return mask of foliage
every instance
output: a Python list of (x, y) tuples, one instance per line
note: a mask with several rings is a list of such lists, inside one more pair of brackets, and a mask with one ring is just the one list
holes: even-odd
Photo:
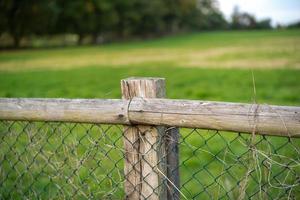
[(104, 41), (121, 39), (133, 37), (149, 37), (172, 33), (176, 33), (180, 31), (187, 30), (218, 29), (222, 28), (226, 22), (216, 5), (215, 0), (154, 0), (150, 1), (144, 0), (79, 0), (75, 1), (69, 0), (42, 0), (38, 1), (32, 0), (4, 0), (0, 2), (0, 33), (7, 32), (11, 34), (14, 39), (14, 45), (19, 47), (22, 37), (38, 34), (48, 35), (57, 34), (74, 33), (78, 35), (78, 43), (81, 44), (84, 36), (93, 36), (93, 42), (97, 42), (100, 37)]
[(233, 13), (232, 12), (232, 17), (231, 28), (234, 29), (271, 29), (271, 19), (264, 19), (260, 21), (257, 21), (254, 15), (250, 14), (246, 12), (240, 12), (238, 7), (235, 7)]
[(34, 34), (46, 34), (52, 27), (56, 23), (55, 18), (56, 5), (54, 1), (46, 1), (24, 0), (3, 0), (0, 4), (0, 12), (2, 16), (0, 21), (1, 25), (1, 32), (7, 31), (13, 36), (14, 40), (14, 46), (19, 46), (21, 38), (27, 35)]
[(300, 28), (300, 21), (293, 23), (287, 26), (287, 28), (294, 29)]

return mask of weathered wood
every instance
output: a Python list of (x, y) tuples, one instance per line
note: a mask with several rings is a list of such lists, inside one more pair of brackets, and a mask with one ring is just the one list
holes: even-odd
[[(164, 181), (166, 174), (166, 155), (163, 137), (164, 131), (162, 127), (136, 125), (138, 126), (129, 126), (125, 127), (124, 138), (124, 146), (126, 154), (124, 170), (125, 170), (125, 187), (126, 199), (134, 199), (132, 200), (143, 199), (158, 200), (167, 198), (166, 182)], [(164, 79), (156, 78), (129, 78), (121, 81), (121, 85), (123, 98), (131, 100), (133, 97), (156, 98), (165, 97), (165, 84)]]
[(288, 106), (260, 105), (222, 102), (200, 101), (182, 100), (160, 99), (146, 99), (134, 98), (131, 100), (106, 100), (96, 99), (92, 100), (84, 99), (40, 99), (18, 98), (0, 98), (0, 119), (5, 120), (51, 121), (74, 122), (101, 123), (118, 124), (129, 125), (129, 121), (134, 124), (164, 125), (169, 126), (213, 129), (223, 131), (232, 131), (237, 132), (252, 133), (255, 126), (255, 130), (257, 134), (275, 135), (281, 136), (300, 137), (300, 107)]
[(212, 129), (224, 131), (229, 131), (251, 133), (254, 131), (259, 134), (296, 137), (300, 137), (300, 107), (286, 106), (278, 106), (249, 104), (202, 101), (181, 100), (159, 99), (147, 99), (135, 98), (131, 101), (128, 113), (129, 115), (130, 122), (136, 124), (150, 124), (171, 126), (197, 128)]
[(0, 119), (7, 120), (15, 120), (38, 121), (51, 121), (74, 122), (100, 123), (121, 124), (129, 124), (128, 116), (127, 112), (129, 100), (115, 100), (109, 99), (105, 100), (99, 99), (51, 99), (43, 98), (45, 99), (33, 98), (0, 98)]
[(180, 199), (180, 195), (179, 191), (180, 187), (179, 163), (179, 140), (180, 136), (179, 129), (175, 127), (170, 127), (166, 129), (166, 136), (165, 138), (166, 142), (167, 162), (167, 176), (169, 180), (168, 181), (168, 199), (173, 200), (178, 200)]

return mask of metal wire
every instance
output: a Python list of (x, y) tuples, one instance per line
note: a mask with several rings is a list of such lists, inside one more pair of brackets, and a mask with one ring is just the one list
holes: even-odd
[(92, 199), (96, 198), (107, 199), (120, 199), (124, 196), (123, 187), (123, 153), (121, 148), (122, 144), (122, 128), (118, 126), (89, 124), (69, 123), (29, 122), (5, 121), (0, 121), (1, 138), (0, 143), (1, 148), (0, 153), (0, 199)]
[[(0, 199), (124, 199), (125, 193), (130, 196), (140, 191), (142, 187), (147, 188), (150, 194), (142, 197), (150, 200), (152, 196), (161, 194), (162, 186), (167, 185), (168, 190), (177, 192), (171, 195), (168, 199), (175, 199), (179, 196), (184, 199), (300, 199), (300, 139), (283, 137), (264, 136), (196, 129), (180, 128), (179, 147), (179, 165), (171, 168), (175, 171), (179, 168), (180, 180), (180, 187), (173, 190), (169, 189), (176, 186), (170, 183), (170, 178), (164, 170), (167, 166), (167, 153), (165, 140), (169, 141), (176, 140), (165, 135), (159, 136), (155, 143), (148, 136), (151, 130), (137, 128), (139, 133), (135, 140), (127, 136), (128, 128), (117, 125), (89, 124), (77, 123), (10, 121), (0, 121)], [(138, 180), (128, 179), (128, 175), (141, 173), (142, 168), (154, 169)], [(153, 172), (160, 174), (163, 180), (155, 185), (148, 179)], [(148, 156), (154, 151), (160, 155), (160, 159), (156, 162), (150, 162)], [(124, 173), (124, 161), (131, 163)], [(137, 160), (128, 158), (135, 153), (139, 155)], [(123, 150), (126, 144), (131, 145), (132, 149)], [(173, 151), (178, 152), (176, 145), (171, 146)], [(142, 148), (140, 142), (145, 143)], [(127, 185), (132, 186), (129, 191)]]
[(181, 160), (180, 168), (181, 176), (181, 189), (188, 199), (300, 199), (300, 139), (279, 137), (252, 135), (247, 134), (211, 131), (196, 129), (181, 129), (181, 136), (180, 147), (181, 152), (180, 156)]

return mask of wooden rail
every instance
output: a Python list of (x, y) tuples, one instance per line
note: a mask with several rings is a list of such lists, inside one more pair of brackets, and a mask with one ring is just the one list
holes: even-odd
[(115, 100), (109, 99), (105, 100), (101, 99), (53, 99), (45, 98), (41, 99), (33, 98), (0, 98), (0, 119), (5, 120), (14, 120), (37, 121), (50, 121), (73, 122), (101, 123), (120, 124), (130, 124), (128, 120), (128, 114), (127, 112), (129, 100)]
[(182, 127), (212, 129), (218, 130), (251, 133), (255, 132), (255, 133), (271, 135), (300, 137), (300, 107), (285, 106), (263, 105), (254, 104), (232, 103), (221, 102), (203, 101), (181, 100), (159, 99), (133, 99), (130, 104), (128, 114), (131, 123), (141, 123)]
[(203, 101), (182, 100), (160, 99), (154, 99), (134, 98), (130, 100), (111, 100), (113, 99), (105, 100), (97, 99), (93, 100), (83, 99), (37, 99), (15, 98), (0, 98), (0, 119), (5, 120), (51, 121), (76, 122), (104, 123), (130, 125), (135, 124), (160, 125), (182, 127), (212, 129), (223, 131), (229, 131), (251, 133), (255, 132), (261, 134), (283, 136), (300, 137), (300, 107), (249, 104)]

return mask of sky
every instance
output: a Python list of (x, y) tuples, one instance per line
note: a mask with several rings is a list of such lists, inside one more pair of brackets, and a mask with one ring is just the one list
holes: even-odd
[(227, 19), (230, 19), (233, 9), (235, 5), (239, 6), (240, 11), (244, 11), (256, 15), (257, 19), (270, 18), (272, 19), (272, 24), (275, 25), (278, 23), (285, 25), (293, 22), (300, 21), (300, 0), (219, 0), (219, 5), (221, 10), (224, 14)]

